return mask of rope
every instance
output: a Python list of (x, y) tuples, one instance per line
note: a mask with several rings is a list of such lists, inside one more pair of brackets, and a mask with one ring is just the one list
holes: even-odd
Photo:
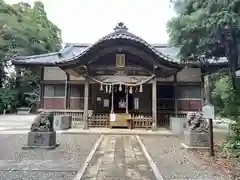
[(133, 86), (138, 86), (143, 84), (151, 80), (156, 76), (154, 75), (150, 76), (149, 78), (138, 83), (132, 84), (122, 82), (110, 83), (105, 83), (102, 81), (98, 80), (95, 78), (91, 77), (86, 74), (84, 76), (98, 83), (105, 85), (118, 85), (122, 84), (120, 85)]

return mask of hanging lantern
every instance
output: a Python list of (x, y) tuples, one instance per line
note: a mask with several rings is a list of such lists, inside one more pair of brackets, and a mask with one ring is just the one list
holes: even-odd
[(130, 87), (129, 92), (131, 95), (133, 93), (133, 89), (134, 88)]
[(143, 92), (143, 88), (141, 83), (139, 90), (139, 92)]
[(108, 91), (108, 87), (107, 84), (105, 88), (107, 94)]
[(119, 87), (119, 91), (122, 91), (122, 85), (120, 83)]
[(100, 87), (100, 91), (103, 91), (103, 85), (101, 83)]
[(113, 92), (112, 91), (112, 85), (109, 85), (109, 93)]

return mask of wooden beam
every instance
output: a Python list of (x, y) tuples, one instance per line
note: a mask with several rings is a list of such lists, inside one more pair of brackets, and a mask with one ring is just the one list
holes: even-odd
[[(65, 81), (67, 80), (45, 80), (41, 81), (41, 83), (46, 84), (52, 84), (50, 85), (57, 84), (65, 84)], [(85, 80), (70, 80), (69, 79), (68, 84), (85, 84)]]
[[(117, 70), (116, 66), (105, 66), (107, 65), (103, 66), (98, 65), (100, 66), (92, 65), (90, 65), (90, 69), (93, 71), (104, 71), (108, 70), (112, 71), (111, 70), (115, 71)], [(139, 66), (135, 66), (127, 65), (126, 68), (128, 70), (143, 71), (149, 71), (149, 70), (143, 67)]]

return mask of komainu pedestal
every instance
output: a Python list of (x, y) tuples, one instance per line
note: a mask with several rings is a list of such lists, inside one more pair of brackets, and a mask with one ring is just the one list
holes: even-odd
[(210, 145), (209, 134), (209, 129), (208, 131), (209, 125), (208, 127), (208, 122), (202, 118), (202, 114), (199, 112), (192, 112), (187, 114), (188, 125), (189, 127), (187, 131), (184, 131), (185, 141), (185, 143), (182, 143), (183, 146), (188, 149), (209, 149)]
[(28, 134), (28, 136), (27, 145), (22, 148), (24, 149), (37, 148), (41, 148), (52, 149), (58, 146), (59, 144), (56, 143), (56, 131), (54, 131), (53, 124), (53, 120), (54, 114), (50, 112), (42, 112), (35, 118), (31, 126), (30, 131)]
[(207, 132), (196, 132), (190, 131), (186, 131), (184, 132), (185, 140), (185, 145), (189, 147), (193, 147), (198, 148), (198, 147), (200, 148), (209, 147), (210, 143), (209, 145), (209, 133)]

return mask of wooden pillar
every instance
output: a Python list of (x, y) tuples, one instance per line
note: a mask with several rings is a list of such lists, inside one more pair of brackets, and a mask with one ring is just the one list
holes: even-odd
[(156, 77), (154, 77), (154, 79), (152, 81), (152, 120), (153, 118), (152, 130), (156, 130), (157, 126), (157, 91), (156, 87), (157, 89), (156, 84), (157, 84), (156, 81)]
[(69, 74), (67, 72), (66, 74), (65, 89), (65, 104), (64, 108), (67, 109), (70, 107), (70, 86), (68, 82), (69, 82), (70, 78)]
[(114, 113), (114, 85), (111, 86), (112, 90), (111, 93), (112, 91), (111, 98), (111, 113)]
[(44, 108), (44, 93), (45, 89), (43, 81), (44, 79), (44, 67), (40, 67), (40, 108)]
[(128, 87), (126, 86), (124, 87), (127, 88), (126, 90), (125, 88), (126, 95), (126, 102), (125, 100), (126, 105), (126, 109), (125, 113), (128, 114), (129, 112), (128, 111)]
[(95, 112), (96, 106), (96, 90), (97, 88), (96, 83), (93, 83), (92, 85), (92, 89), (91, 93), (92, 92), (91, 96), (92, 98), (92, 102), (91, 100), (92, 104), (92, 108), (93, 112)]
[(21, 79), (21, 68), (19, 66), (15, 66), (16, 76), (16, 88), (19, 88)]
[(204, 85), (205, 87), (204, 82), (204, 72), (202, 67), (201, 69), (201, 101), (202, 103), (201, 104), (203, 107), (204, 103), (204, 98), (205, 100), (204, 93), (205, 95), (204, 89)]
[(174, 74), (174, 113), (175, 117), (178, 117), (178, 93), (177, 78), (177, 74)]
[(85, 76), (86, 80), (85, 78), (84, 94), (84, 112), (83, 116), (84, 124), (84, 129), (87, 129), (88, 127), (88, 121), (87, 123), (88, 119), (88, 107), (89, 91), (89, 81)]

